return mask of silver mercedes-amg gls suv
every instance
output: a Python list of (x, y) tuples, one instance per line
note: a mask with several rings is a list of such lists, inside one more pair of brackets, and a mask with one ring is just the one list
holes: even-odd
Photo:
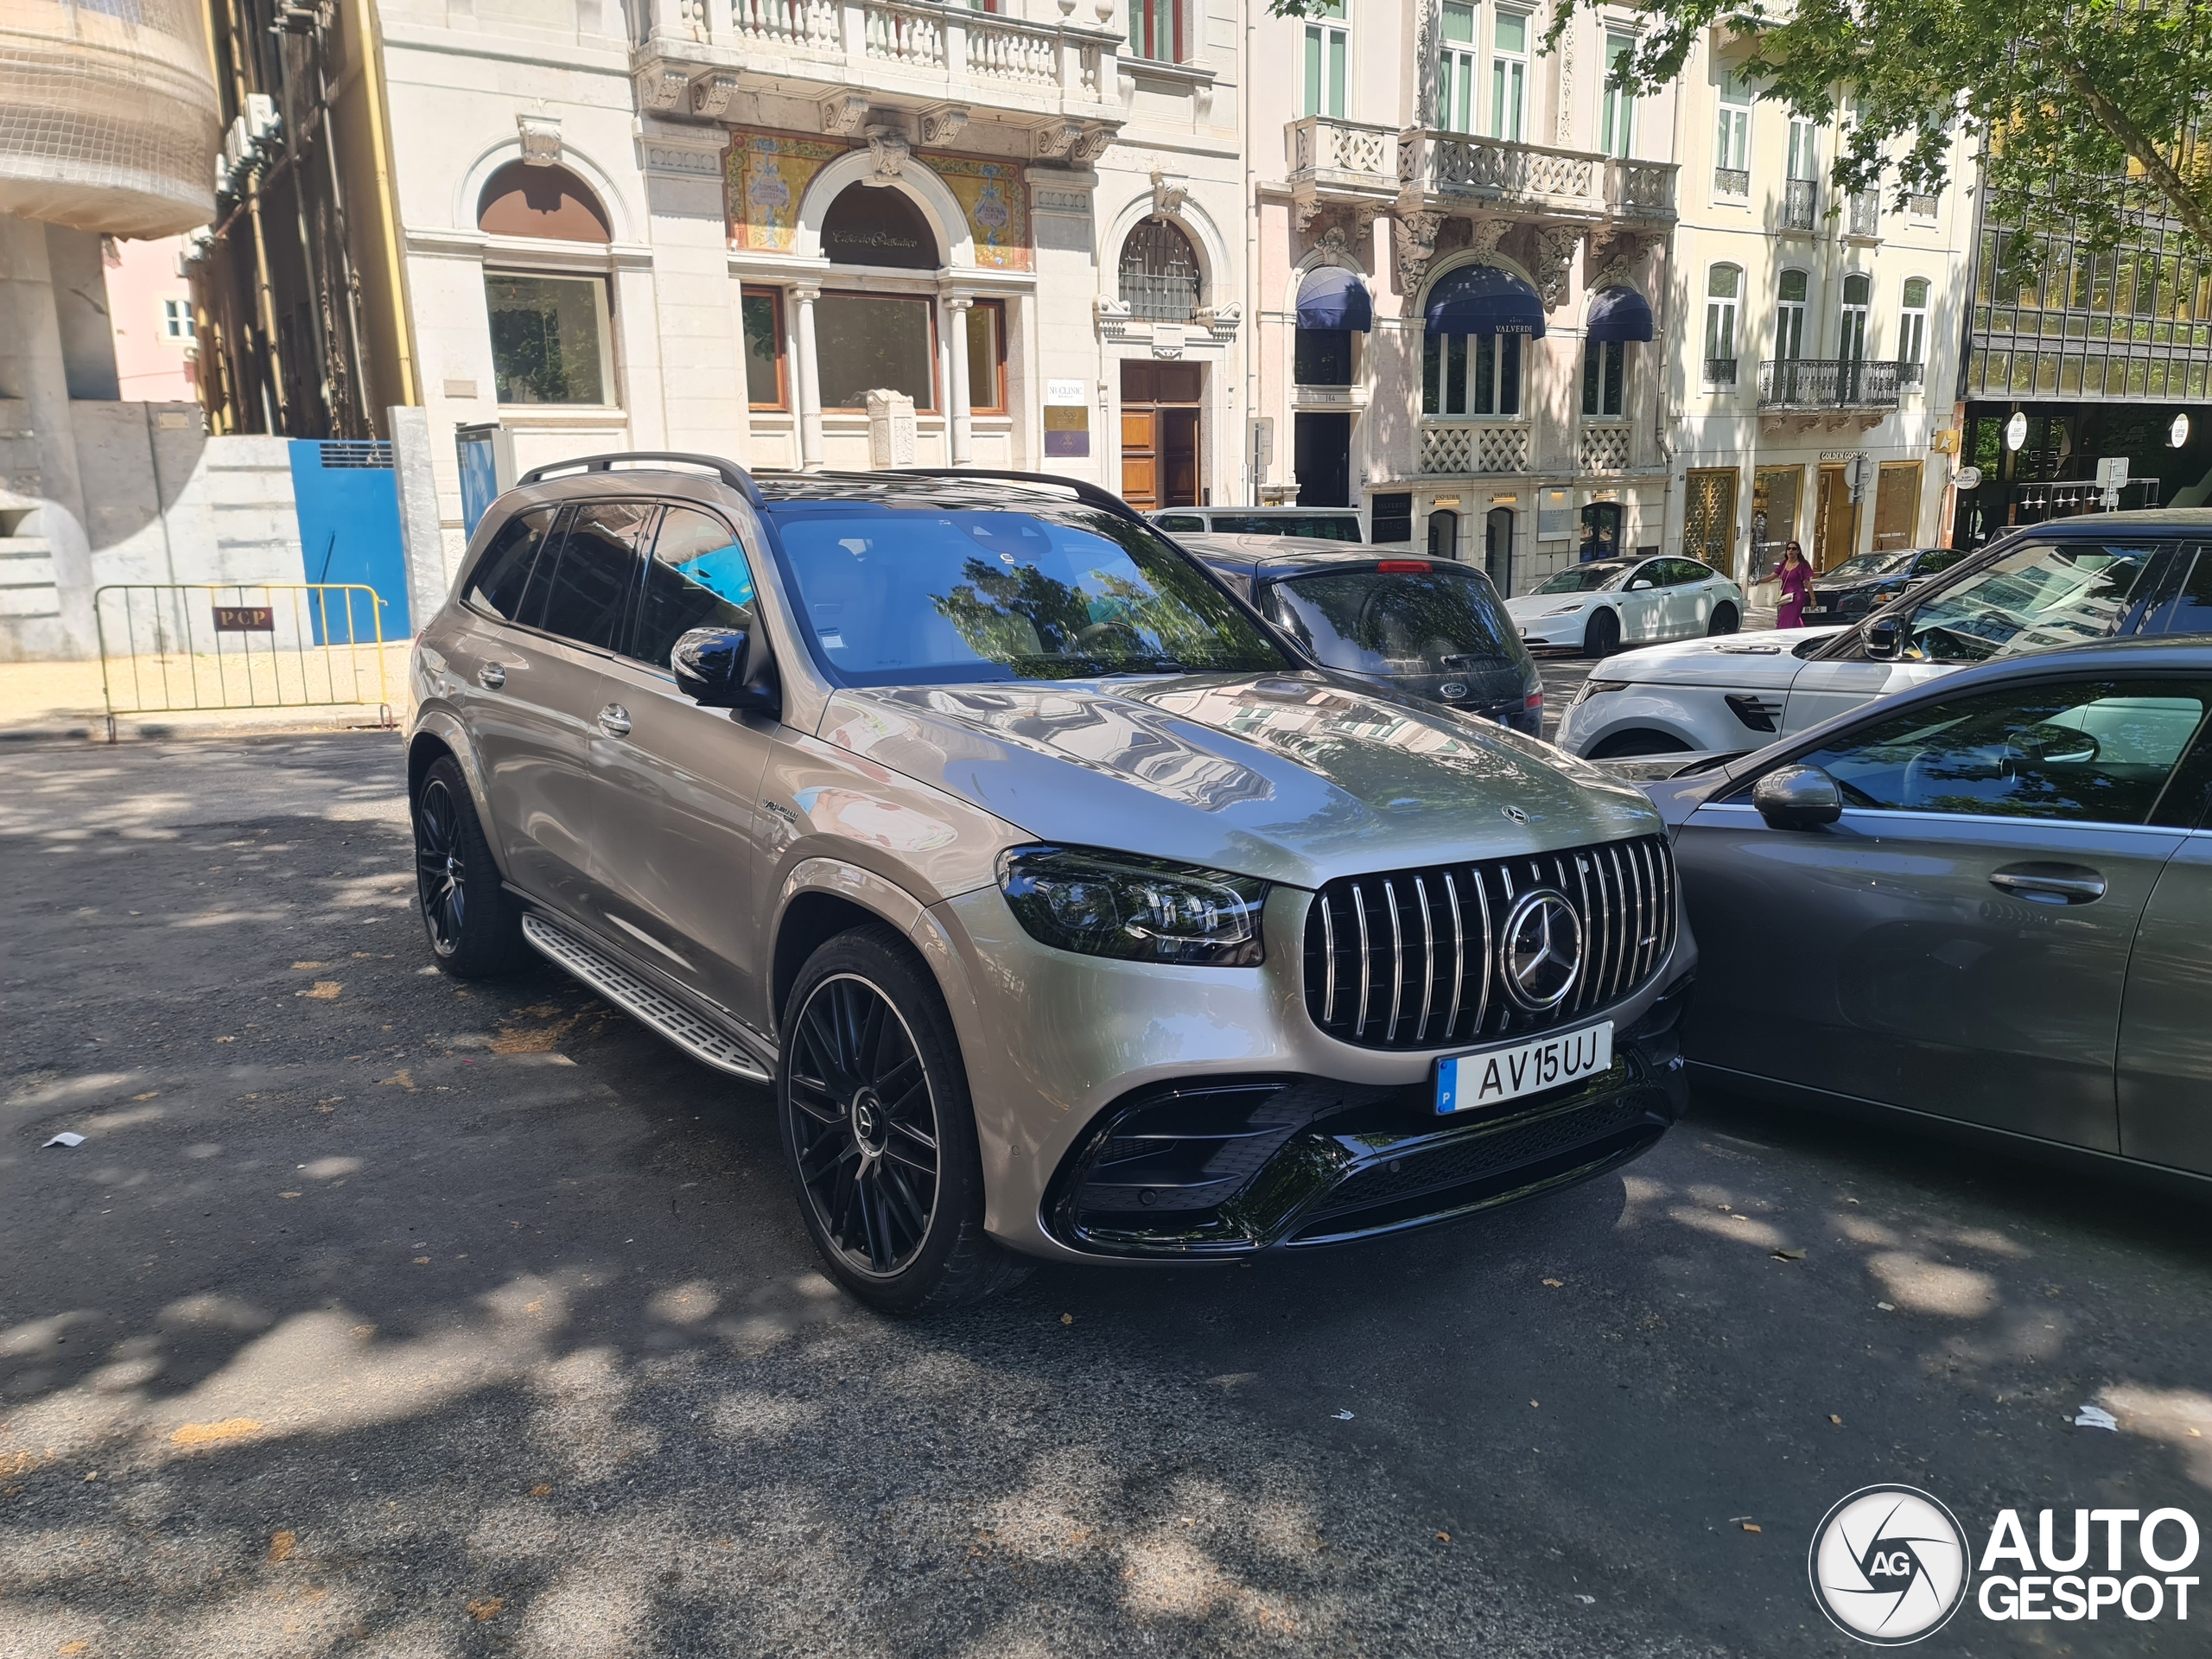
[(1376, 1236), (1527, 1196), (1614, 1167), (1653, 1144), (1679, 1109), (1678, 1027), (1694, 963), (1663, 828), (1642, 792), (1491, 721), (1337, 677), (1301, 657), (1224, 584), (1106, 492), (1050, 478), (978, 473), (760, 475), (703, 457), (615, 455), (538, 468), (484, 516), (448, 601), (416, 645), (409, 766), (423, 918), (439, 964), (469, 977), (547, 957), (708, 1065), (771, 1088), (803, 1217), (830, 1270), (860, 1299), (902, 1312), (982, 1294), (1028, 1258), (1192, 1262)]

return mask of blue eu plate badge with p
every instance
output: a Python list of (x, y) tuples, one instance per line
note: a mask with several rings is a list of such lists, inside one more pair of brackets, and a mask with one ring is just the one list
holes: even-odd
[(1612, 1026), (1611, 1020), (1510, 1046), (1441, 1058), (1437, 1063), (1436, 1112), (1446, 1115), (1504, 1102), (1584, 1080), (1611, 1068)]

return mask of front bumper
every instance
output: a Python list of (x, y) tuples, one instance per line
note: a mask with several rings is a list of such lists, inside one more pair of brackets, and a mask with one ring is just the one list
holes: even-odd
[(1676, 1033), (1690, 988), (1685, 976), (1616, 1045), (1614, 1066), (1596, 1079), (1460, 1117), (1440, 1118), (1429, 1082), (1397, 1089), (1351, 1087), (1323, 1079), (1286, 1077), (1211, 1080), (1143, 1089), (1110, 1109), (1064, 1160), (1046, 1199), (1045, 1223), (1058, 1242), (1087, 1254), (1120, 1257), (1217, 1258), (1346, 1242), (1439, 1223), (1589, 1179), (1648, 1151), (1681, 1113), (1684, 1090)]
[[(1671, 956), (1633, 995), (1588, 1015), (1615, 1021), (1616, 1066), (1590, 1084), (1446, 1120), (1433, 1111), (1433, 1065), (1441, 1050), (1389, 1051), (1351, 1046), (1321, 1033), (1306, 1012), (1300, 948), (1310, 893), (1280, 887), (1270, 894), (1264, 921), (1268, 959), (1258, 969), (1179, 968), (1079, 957), (1038, 944), (1020, 927), (995, 887), (942, 901), (930, 911), (952, 959), (940, 968), (966, 1064), (986, 1186), (985, 1230), (1021, 1252), (1060, 1260), (1201, 1259), (1366, 1236), (1456, 1215), (1595, 1174), (1645, 1149), (1673, 1119), (1681, 1101), (1674, 1037), (1696, 954), (1688, 927), (1678, 927)], [(1132, 1148), (1110, 1144), (1135, 1112), (1149, 1114), (1138, 1132), (1191, 1143), (1173, 1153), (1191, 1178), (1171, 1202), (1163, 1170), (1111, 1169)]]

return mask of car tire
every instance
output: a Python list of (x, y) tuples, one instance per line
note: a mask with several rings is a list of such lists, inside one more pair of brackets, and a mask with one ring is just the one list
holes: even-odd
[(1609, 656), (1618, 649), (1620, 642), (1620, 621), (1618, 613), (1609, 607), (1600, 607), (1586, 624), (1584, 652), (1586, 656), (1602, 658)]
[(775, 1090), (781, 1138), (806, 1230), (831, 1276), (855, 1298), (882, 1313), (909, 1316), (972, 1302), (1020, 1281), (1027, 1266), (983, 1233), (984, 1184), (964, 1066), (948, 1011), (931, 976), (896, 931), (873, 925), (837, 935), (817, 948), (800, 969), (785, 1004)]
[(1691, 746), (1663, 733), (1643, 728), (1608, 735), (1585, 753), (1581, 758), (1591, 760), (1635, 758), (1694, 752)]
[(1725, 602), (1715, 607), (1709, 620), (1708, 637), (1715, 637), (1732, 634), (1738, 632), (1740, 619), (1736, 607), (1732, 604)]
[(410, 804), (416, 849), (418, 905), (436, 965), (448, 975), (467, 980), (516, 973), (534, 958), (521, 933), (521, 910), (504, 887), (460, 765), (448, 754), (433, 762), (418, 782)]

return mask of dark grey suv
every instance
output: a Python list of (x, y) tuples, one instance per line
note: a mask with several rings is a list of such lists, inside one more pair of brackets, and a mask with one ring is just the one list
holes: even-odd
[(1104, 492), (1052, 479), (899, 474), (760, 476), (711, 460), (609, 456), (537, 471), (493, 505), (416, 655), (410, 767), (424, 916), (435, 959), (457, 975), (501, 971), (534, 948), (711, 1066), (772, 1087), (803, 1217), (830, 1272), (875, 1306), (905, 1310), (988, 1290), (1020, 1259), (1205, 1259), (1373, 1236), (1526, 1196), (1615, 1166), (1657, 1139), (1680, 1100), (1674, 1036), (1694, 964), (1660, 821), (1643, 794), (1514, 731), (1331, 674), (1299, 657), (1230, 588)]

